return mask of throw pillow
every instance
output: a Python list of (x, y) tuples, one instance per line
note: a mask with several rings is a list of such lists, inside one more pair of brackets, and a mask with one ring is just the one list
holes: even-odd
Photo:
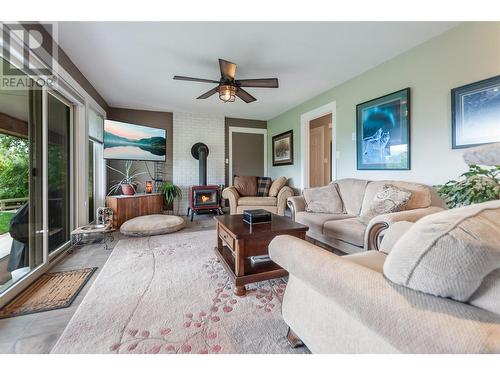
[(500, 200), (487, 202), (443, 211), (425, 217), (416, 222), (395, 244), (384, 265), (384, 275), (393, 282), (418, 291), (442, 297), (450, 298), (460, 301), (468, 301), (490, 273), (500, 267)]
[(257, 196), (257, 176), (235, 176), (233, 185), (238, 192), (240, 196)]
[(388, 184), (384, 184), (374, 197), (368, 208), (359, 218), (366, 224), (373, 218), (379, 215), (388, 213), (397, 212), (403, 210), (413, 194), (410, 191), (404, 190)]
[(306, 212), (322, 213), (339, 214), (344, 213), (344, 209), (342, 200), (338, 192), (337, 184), (333, 183), (323, 187), (304, 189), (303, 194), (306, 205)]
[(269, 191), (272, 183), (272, 179), (269, 177), (257, 177), (257, 196), (266, 197), (269, 195)]
[(285, 177), (281, 177), (273, 181), (273, 182), (269, 190), (269, 196), (272, 197), (276, 197), (281, 189), (285, 186), (288, 179)]

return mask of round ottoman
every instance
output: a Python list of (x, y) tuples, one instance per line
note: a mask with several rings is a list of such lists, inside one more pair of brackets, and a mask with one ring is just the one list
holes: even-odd
[(137, 217), (129, 220), (122, 224), (120, 228), (121, 233), (128, 236), (148, 236), (157, 235), (175, 232), (185, 227), (186, 223), (184, 219), (178, 216), (156, 214), (158, 215), (149, 215)]

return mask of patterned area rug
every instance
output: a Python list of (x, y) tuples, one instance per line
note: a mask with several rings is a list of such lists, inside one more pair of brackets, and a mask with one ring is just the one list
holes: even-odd
[(61, 337), (53, 349), (53, 353), (225, 353), (306, 353), (306, 348), (292, 349), (286, 339), (287, 328), (281, 317), (281, 303), (286, 284), (283, 278), (249, 285), (247, 295), (243, 297), (233, 296), (232, 282), (214, 255), (216, 234), (213, 230), (193, 233), (180, 233), (144, 238), (121, 240), (116, 247)]
[(70, 306), (78, 294), (93, 274), (96, 268), (86, 268), (77, 270), (49, 273), (44, 274), (22, 293), (0, 310), (0, 319), (63, 308)]

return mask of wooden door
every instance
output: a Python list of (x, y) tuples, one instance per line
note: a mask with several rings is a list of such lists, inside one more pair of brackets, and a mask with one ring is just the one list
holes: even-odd
[(310, 175), (309, 177), (310, 187), (315, 187), (324, 186), (325, 179), (324, 172), (325, 169), (323, 164), (324, 160), (324, 127), (318, 127), (310, 129), (310, 137), (309, 151), (310, 155), (309, 160), (310, 165), (309, 167)]

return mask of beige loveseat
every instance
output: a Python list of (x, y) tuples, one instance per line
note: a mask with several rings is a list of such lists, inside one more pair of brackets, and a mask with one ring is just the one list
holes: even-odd
[[(342, 179), (337, 181), (339, 194), (343, 202), (344, 214), (334, 214), (307, 212), (305, 200), (303, 196), (288, 197), (288, 205), (291, 210), (293, 219), (298, 222), (309, 226), (308, 237), (346, 253), (354, 253), (370, 249), (378, 249), (384, 232), (391, 223), (402, 221), (414, 222), (427, 215), (443, 210), (444, 204), (432, 187), (409, 182), (384, 180), (380, 181), (371, 181), (359, 179)], [(412, 192), (411, 198), (404, 211), (376, 216), (366, 224), (358, 217), (368, 209), (375, 195), (384, 184), (390, 184)]]
[(242, 214), (244, 210), (257, 209), (264, 209), (270, 212), (283, 216), (287, 205), (287, 198), (294, 196), (294, 192), (289, 186), (284, 186), (279, 191), (276, 197), (268, 196), (240, 196), (240, 195), (235, 187), (229, 187), (224, 189), (222, 193), (223, 198), (229, 201), (231, 215)]
[[(270, 258), (290, 273), (282, 305), (283, 319), (290, 328), (288, 338), (291, 343), (304, 342), (313, 353), (500, 353), (500, 207), (499, 200), (472, 214), (466, 213), (460, 221), (453, 214), (448, 220), (443, 216), (454, 210), (430, 215), (416, 223), (400, 222), (391, 225), (381, 243), (381, 251), (371, 251), (343, 256), (339, 256), (310, 243), (291, 236), (278, 236), (269, 245)], [(403, 278), (406, 286), (389, 280), (389, 271), (398, 278), (400, 273), (412, 274)], [(469, 294), (460, 299), (456, 291), (469, 288)], [(465, 222), (478, 213), (484, 216), (475, 222)]]

